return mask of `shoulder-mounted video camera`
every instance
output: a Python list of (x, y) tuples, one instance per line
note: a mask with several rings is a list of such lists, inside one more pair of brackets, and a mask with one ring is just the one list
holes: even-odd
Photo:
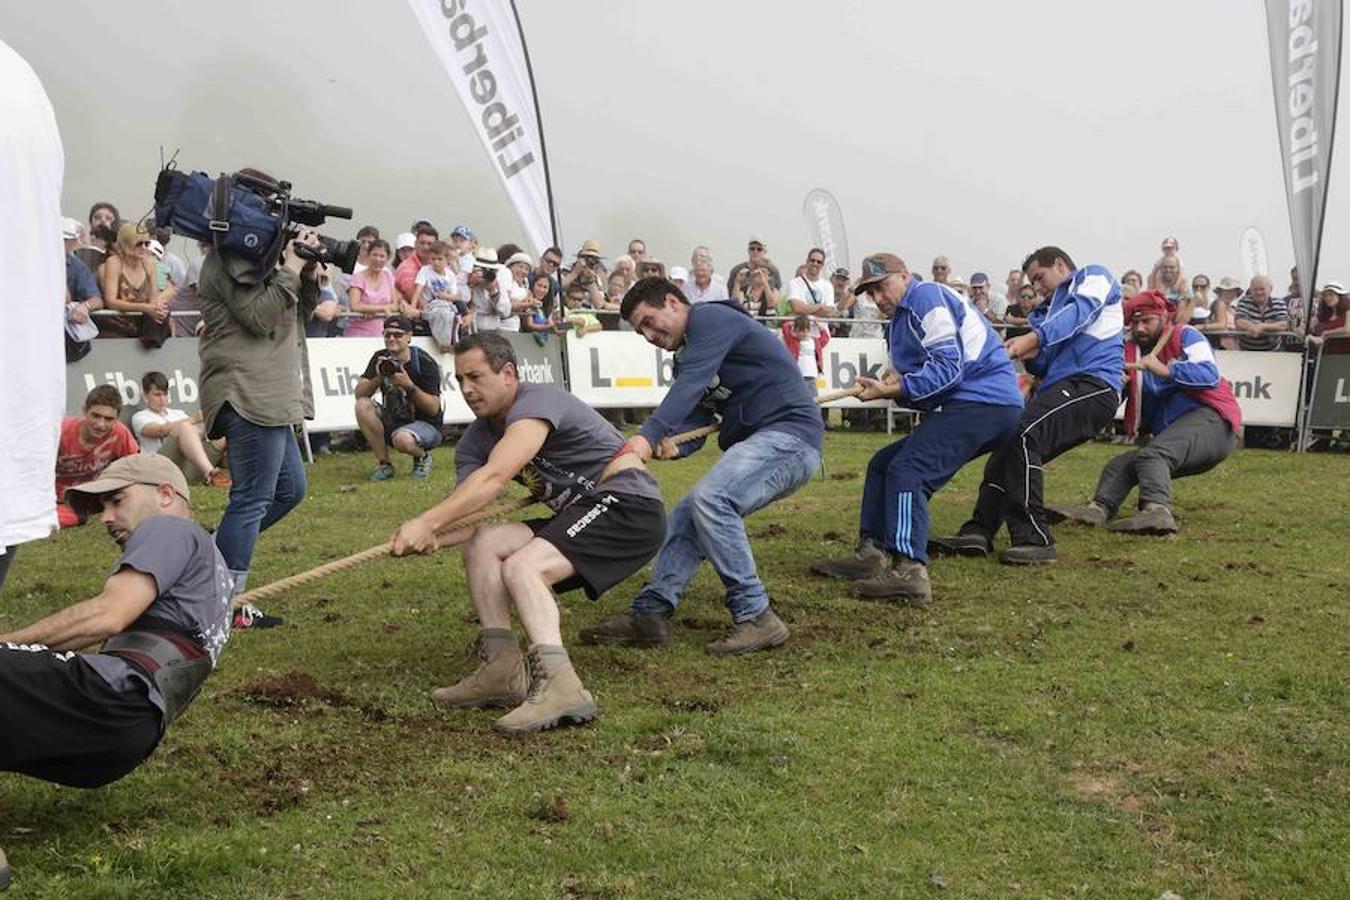
[[(256, 262), (259, 278), (273, 270), (288, 240), (295, 236), (300, 226), (319, 227), (330, 217), (351, 219), (352, 209), (293, 197), (290, 182), (276, 180), (256, 170), (246, 169), (214, 179), (202, 172), (183, 173), (171, 164), (160, 172), (155, 187), (155, 223), (194, 239), (211, 242), (218, 253)], [(336, 266), (351, 274), (359, 252), (359, 243), (319, 235), (317, 247), (296, 244), (296, 251), (301, 257)]]

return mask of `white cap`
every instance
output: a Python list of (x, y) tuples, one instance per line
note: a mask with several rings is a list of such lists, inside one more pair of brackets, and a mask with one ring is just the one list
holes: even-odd
[(62, 220), (62, 235), (64, 239), (74, 240), (78, 238), (80, 224), (75, 218), (65, 217)]
[(157, 259), (162, 259), (164, 252), (164, 246), (157, 240), (151, 238), (148, 248), (151, 254)]
[(395, 249), (412, 248), (416, 246), (416, 238), (412, 233), (406, 232), (397, 235), (395, 243)]
[(687, 269), (681, 266), (672, 266), (669, 272), (670, 281), (687, 281), (689, 276)]

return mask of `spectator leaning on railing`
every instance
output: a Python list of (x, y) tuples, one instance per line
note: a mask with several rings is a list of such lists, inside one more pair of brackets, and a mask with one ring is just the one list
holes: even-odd
[(372, 241), (367, 251), (367, 268), (352, 275), (349, 288), (349, 306), (352, 313), (360, 315), (349, 319), (344, 333), (346, 337), (373, 337), (382, 335), (383, 317), (399, 312), (393, 276), (387, 268), (390, 249), (386, 241), (378, 239)]
[(95, 277), (86, 264), (74, 254), (78, 223), (73, 219), (68, 218), (63, 221), (62, 232), (65, 245), (66, 302), (65, 311), (65, 353), (67, 362), (78, 360), (89, 352), (91, 340), (98, 336), (97, 326), (91, 321), (90, 312), (103, 308), (103, 303)]
[(825, 254), (822, 248), (814, 247), (808, 251), (803, 270), (790, 281), (787, 292), (787, 301), (790, 312), (793, 316), (832, 317), (838, 313), (834, 305), (834, 289), (830, 282), (822, 274), (825, 261)]
[(1279, 349), (1282, 339), (1279, 335), (1290, 328), (1287, 306), (1283, 298), (1271, 297), (1273, 285), (1270, 279), (1259, 274), (1251, 279), (1247, 293), (1238, 301), (1235, 312), (1236, 328), (1241, 333), (1239, 339), (1240, 350), (1249, 351), (1267, 351)]
[(113, 204), (101, 200), (91, 207), (88, 218), (89, 226), (86, 244), (76, 249), (75, 253), (96, 275), (116, 242), (117, 232), (121, 224), (119, 212)]
[[(119, 228), (115, 249), (104, 262), (101, 272), (101, 290), (107, 308), (123, 313), (137, 313), (149, 317), (156, 323), (166, 323), (170, 303), (177, 290), (171, 283), (156, 291), (156, 268), (149, 254), (151, 238), (144, 227), (127, 221)], [(133, 337), (143, 333), (145, 327), (139, 318), (103, 317), (99, 321), (101, 333), (112, 336)]]
[(1350, 353), (1350, 329), (1347, 325), (1347, 313), (1350, 309), (1350, 295), (1339, 281), (1330, 281), (1324, 285), (1319, 296), (1319, 303), (1308, 329), (1310, 343), (1315, 347), (1320, 347), (1322, 353), (1333, 354)]

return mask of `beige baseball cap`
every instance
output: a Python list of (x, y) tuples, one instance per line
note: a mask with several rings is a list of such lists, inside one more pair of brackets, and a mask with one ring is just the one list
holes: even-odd
[(134, 484), (142, 484), (154, 487), (168, 483), (185, 501), (190, 502), (190, 493), (186, 479), (181, 470), (171, 460), (164, 456), (138, 453), (120, 458), (111, 463), (94, 480), (66, 489), (65, 500), (72, 509), (91, 515), (102, 511), (101, 496), (117, 491)]

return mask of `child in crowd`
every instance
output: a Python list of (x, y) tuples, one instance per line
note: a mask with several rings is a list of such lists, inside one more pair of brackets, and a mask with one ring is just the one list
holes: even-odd
[(459, 276), (450, 263), (451, 248), (444, 241), (436, 241), (431, 246), (429, 256), (431, 262), (421, 267), (416, 277), (409, 318), (415, 318), (419, 315), (428, 323), (433, 338), (442, 350), (450, 350), (459, 339), (460, 307)]
[(131, 422), (133, 431), (140, 444), (140, 452), (147, 455), (161, 455), (167, 457), (182, 471), (189, 482), (212, 486), (230, 486), (230, 479), (219, 465), (224, 456), (225, 440), (209, 441), (203, 437), (200, 413), (192, 415), (168, 406), (169, 381), (163, 372), (151, 371), (144, 375), (141, 382), (145, 407), (134, 414)]
[(82, 416), (63, 418), (61, 425), (55, 472), (55, 488), (59, 525), (63, 528), (83, 525), (87, 518), (65, 503), (65, 489), (94, 480), (113, 460), (137, 453), (138, 448), (133, 433), (118, 419), (122, 406), (122, 395), (113, 385), (103, 384), (91, 389), (84, 400)]
[(781, 327), (784, 342), (790, 354), (797, 362), (798, 368), (809, 390), (813, 395), (817, 393), (818, 377), (824, 371), (823, 358), (824, 349), (830, 338), (828, 328), (808, 315), (797, 315), (792, 319), (783, 323)]

